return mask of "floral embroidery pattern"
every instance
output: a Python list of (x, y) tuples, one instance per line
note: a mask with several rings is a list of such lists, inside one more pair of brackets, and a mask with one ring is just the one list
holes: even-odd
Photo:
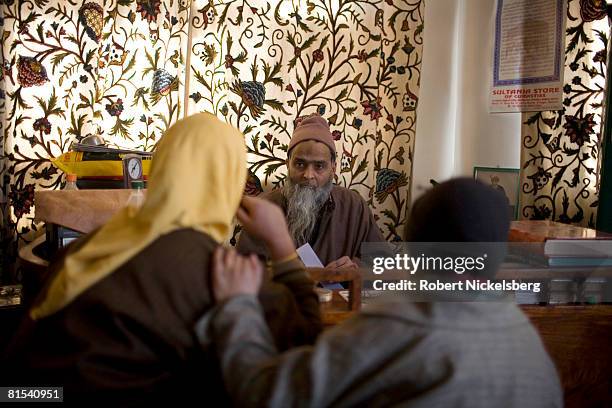
[(0, 222), (3, 249), (15, 246), (15, 236), (27, 241), (38, 227), (34, 220), (34, 190), (60, 188), (65, 176), (50, 163), (50, 159), (69, 151), (71, 143), (91, 134), (100, 134), (111, 146), (148, 150), (152, 150), (164, 131), (184, 114), (178, 76), (184, 75), (185, 43), (188, 26), (188, 6), (186, 2), (152, 0), (148, 1), (48, 1), (27, 0), (0, 2), (0, 35), (2, 39), (0, 53)]
[(600, 147), (599, 134), (601, 122), (603, 91), (605, 82), (608, 26), (605, 9), (605, 2), (597, 0), (570, 0), (568, 7), (568, 18), (566, 31), (565, 76), (563, 110), (522, 114), (524, 122), (522, 133), (521, 208), (519, 217), (530, 219), (548, 219), (594, 227), (598, 202), (596, 185)]
[[(383, 1), (379, 0), (348, 2), (334, 0), (330, 2), (309, 1), (271, 1), (255, 3), (209, 2), (194, 19), (193, 56), (204, 63), (192, 64), (188, 112), (207, 110), (213, 112), (238, 128), (245, 134), (249, 156), (249, 173), (256, 176), (264, 191), (283, 185), (286, 174), (286, 152), (296, 118), (317, 112), (328, 120), (337, 147), (339, 164), (335, 182), (360, 193), (367, 200), (386, 239), (399, 239), (403, 236), (414, 146), (421, 59), (424, 4), (422, 0)], [(259, 192), (255, 182), (248, 182), (247, 191)]]
[(60, 189), (65, 176), (50, 163), (50, 159), (69, 151), (71, 144), (90, 134), (100, 134), (111, 146), (152, 151), (164, 131), (183, 115), (208, 110), (240, 129), (245, 134), (249, 163), (246, 193), (255, 195), (281, 185), (286, 177), (286, 151), (296, 118), (318, 111), (329, 121), (339, 154), (336, 183), (359, 192), (369, 202), (386, 239), (400, 239), (403, 234), (414, 147), (422, 49), (424, 0), (382, 1), (267, 0), (259, 2), (231, 2), (223, 0), (185, 0), (57, 1), (24, 0), (0, 2), (0, 66), (0, 213), (4, 240), (29, 239), (38, 226), (34, 221), (33, 189)]

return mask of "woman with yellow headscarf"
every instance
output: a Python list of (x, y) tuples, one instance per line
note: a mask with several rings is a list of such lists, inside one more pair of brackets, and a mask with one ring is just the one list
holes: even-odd
[[(276, 254), (273, 279), (263, 287), (260, 297), (279, 348), (284, 348), (313, 340), (320, 327), (317, 297), (291, 242), (281, 211), (262, 200), (242, 198), (246, 176), (246, 155), (243, 136), (239, 131), (208, 113), (202, 113), (180, 120), (165, 133), (155, 153), (145, 203), (137, 215), (131, 216), (126, 209), (118, 213), (103, 227), (73, 244), (65, 257), (52, 266), (53, 273), (5, 355), (3, 385), (26, 385), (63, 386), (65, 402), (85, 401), (99, 403), (140, 404), (194, 394), (198, 400), (225, 402), (225, 396), (217, 364), (207, 346), (198, 344), (194, 324), (214, 304), (210, 283), (210, 264), (214, 250), (230, 235), (233, 220), (240, 205), (244, 227), (259, 236)], [(244, 267), (260, 267), (254, 257)]]

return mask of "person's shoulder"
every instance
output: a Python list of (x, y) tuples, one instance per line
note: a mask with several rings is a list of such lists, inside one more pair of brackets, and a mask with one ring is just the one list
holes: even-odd
[(367, 207), (367, 204), (361, 195), (355, 191), (338, 185), (334, 185), (331, 192), (334, 201), (339, 202), (347, 202), (351, 204), (358, 204)]
[[(430, 324), (424, 323), (415, 318), (415, 312), (408, 302), (392, 302), (390, 303), (372, 305), (365, 310), (343, 323), (342, 336), (357, 339), (367, 340), (371, 338), (371, 333), (377, 333), (384, 332), (392, 335), (384, 337), (387, 339), (382, 342), (387, 346), (407, 341), (411, 336), (422, 335), (433, 330)], [(358, 347), (359, 340), (354, 344)], [(335, 331), (338, 335), (338, 330), (334, 327)]]
[[(158, 276), (163, 282), (169, 277), (191, 276), (194, 269), (202, 268), (203, 263), (207, 266), (214, 249), (219, 245), (209, 234), (189, 228), (181, 228), (162, 235), (157, 238), (130, 260), (128, 269), (137, 274), (149, 273), (153, 276)], [(172, 273), (168, 274), (168, 267), (172, 267)], [(153, 271), (159, 272), (155, 275)]]
[(284, 197), (280, 188), (277, 188), (263, 193), (256, 197), (261, 198), (276, 204), (282, 207)]
[(280, 188), (277, 188), (261, 193), (258, 197), (270, 200), (270, 199), (274, 199), (280, 197), (282, 197), (282, 191)]
[(151, 244), (150, 249), (154, 251), (158, 248), (163, 248), (164, 252), (171, 253), (174, 249), (182, 251), (189, 251), (195, 249), (211, 249), (217, 246), (217, 244), (215, 240), (207, 234), (190, 228), (182, 228), (170, 232), (159, 237)]

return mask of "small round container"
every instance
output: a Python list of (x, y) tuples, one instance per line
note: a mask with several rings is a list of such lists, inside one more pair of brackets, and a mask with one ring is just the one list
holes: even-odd
[(321, 303), (328, 302), (332, 301), (332, 292), (330, 289), (322, 288), (318, 288), (318, 286), (315, 290)]
[(105, 145), (105, 141), (104, 140), (100, 135), (94, 134), (88, 134), (88, 135), (84, 137), (81, 141), (82, 144), (85, 144), (95, 146), (101, 146)]

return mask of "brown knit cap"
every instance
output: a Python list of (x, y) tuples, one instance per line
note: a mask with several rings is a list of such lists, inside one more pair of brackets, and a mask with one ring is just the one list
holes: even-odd
[(312, 140), (323, 143), (329, 147), (333, 153), (335, 159), (336, 154), (336, 150), (333, 138), (327, 120), (322, 117), (317, 113), (296, 119), (296, 124), (288, 149), (288, 153), (298, 144), (305, 141)]

